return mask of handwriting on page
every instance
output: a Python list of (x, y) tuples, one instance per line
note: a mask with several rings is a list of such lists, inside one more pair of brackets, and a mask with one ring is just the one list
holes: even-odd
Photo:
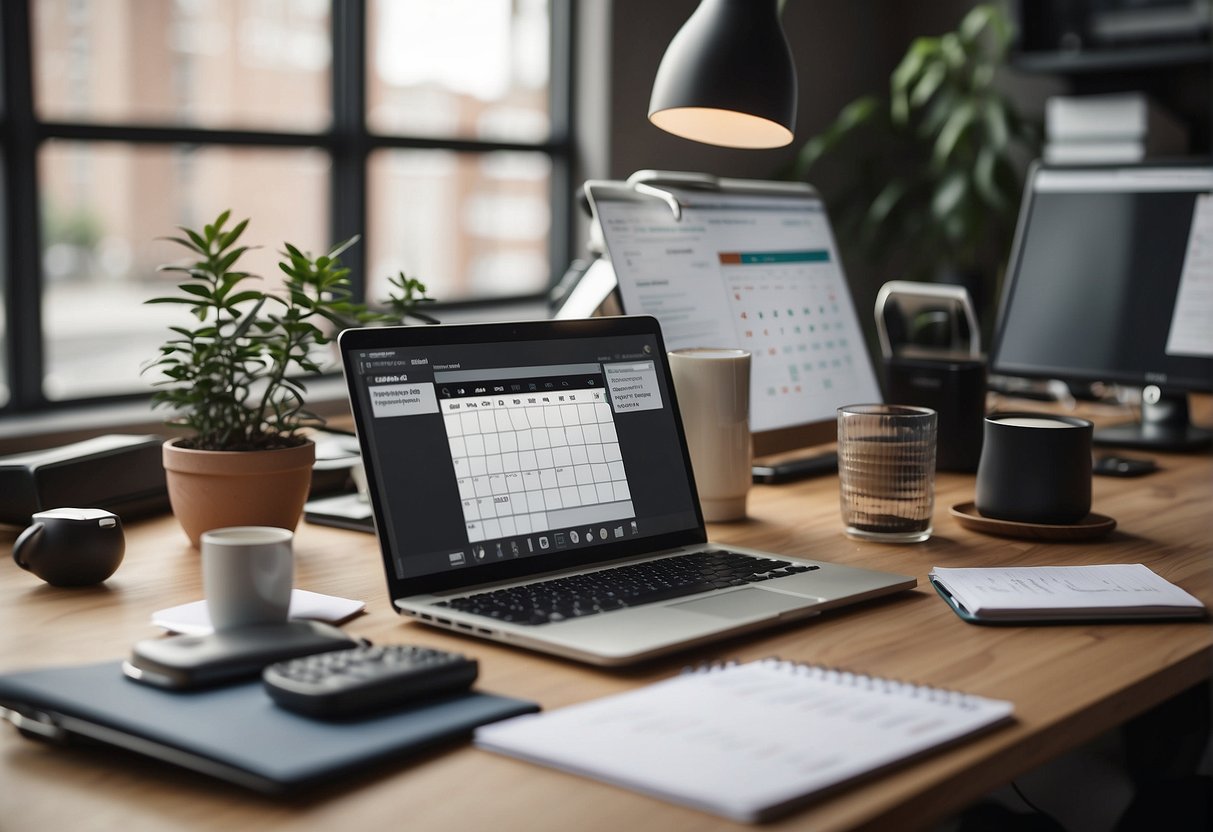
[(974, 582), (972, 589), (979, 592), (1004, 593), (1016, 595), (1031, 594), (1055, 595), (1073, 593), (1143, 592), (1158, 594), (1162, 588), (1147, 581), (1142, 576), (1123, 572), (1067, 572), (1063, 573), (1047, 572), (1024, 575), (996, 570), (981, 580)]
[(1142, 564), (1108, 564), (1104, 565), (1080, 566), (937, 569), (933, 573), (944, 579), (949, 590), (969, 610), (1019, 608), (1052, 609), (1085, 608), (1094, 605), (1105, 607), (1199, 603), (1183, 590), (1163, 579)]

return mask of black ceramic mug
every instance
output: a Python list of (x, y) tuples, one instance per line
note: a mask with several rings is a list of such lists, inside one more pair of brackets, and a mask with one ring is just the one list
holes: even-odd
[(35, 513), (32, 517), (33, 522), (15, 541), (12, 554), (17, 565), (55, 586), (86, 586), (103, 582), (113, 574), (123, 560), (125, 543), (121, 522), (117, 515), (103, 509), (87, 508), (58, 508)]
[(992, 413), (985, 419), (983, 444), (976, 480), (976, 508), (981, 515), (994, 519), (1027, 523), (1060, 525), (1077, 523), (1091, 511), (1092, 462), (1091, 457), (1093, 424), (1085, 419), (1030, 413)]

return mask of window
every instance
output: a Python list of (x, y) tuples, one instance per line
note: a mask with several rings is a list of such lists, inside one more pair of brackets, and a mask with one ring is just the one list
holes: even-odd
[(567, 89), (570, 0), (4, 0), (0, 6), (3, 28), (4, 108), (0, 129), (0, 157), (3, 161), (3, 289), (0, 295), (0, 412), (29, 412), (87, 401), (146, 395), (150, 380), (139, 375), (180, 309), (141, 303), (173, 285), (155, 266), (181, 257), (180, 249), (160, 239), (180, 225), (197, 226), (226, 209), (251, 220), (245, 240), (260, 246), (244, 265), (271, 281), (284, 240), (314, 252), (357, 233), (363, 241), (345, 256), (361, 296), (374, 302), (386, 295), (386, 278), (401, 271), (424, 280), (438, 301), (454, 303), (539, 295), (567, 261), (569, 222), (566, 212), (570, 147)]

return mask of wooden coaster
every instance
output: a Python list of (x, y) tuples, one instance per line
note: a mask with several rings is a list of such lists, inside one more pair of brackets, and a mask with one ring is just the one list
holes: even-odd
[(1092, 513), (1076, 523), (1063, 525), (1039, 524), (1002, 520), (984, 517), (977, 510), (973, 501), (953, 505), (949, 513), (965, 528), (989, 534), (1019, 538), (1060, 541), (1072, 541), (1097, 539), (1110, 533), (1117, 525), (1114, 519), (1103, 515)]

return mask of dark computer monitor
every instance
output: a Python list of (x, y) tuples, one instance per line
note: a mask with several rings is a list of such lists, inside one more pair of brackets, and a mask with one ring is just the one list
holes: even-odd
[(991, 371), (1002, 375), (1130, 385), (1143, 388), (1142, 421), (1097, 431), (1097, 443), (1187, 451), (1209, 446), (1213, 435), (1189, 423), (1186, 393), (1213, 390), (1213, 162), (1196, 163), (1118, 167), (1061, 167), (1037, 165), (1030, 172), (1008, 269), (991, 355)]

